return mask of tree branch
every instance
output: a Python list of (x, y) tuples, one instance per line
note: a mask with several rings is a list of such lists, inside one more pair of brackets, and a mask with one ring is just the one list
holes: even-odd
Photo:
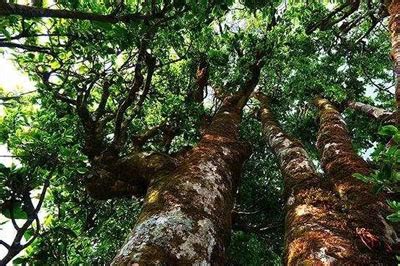
[[(33, 207), (32, 201), (30, 197), (30, 191), (24, 191), (23, 195), (24, 201), (27, 206), (28, 210), (26, 212), (28, 216), (25, 222), (22, 227), (16, 227), (17, 232), (11, 245), (9, 245), (3, 241), (0, 240), (0, 244), (1, 244), (7, 248), (7, 253), (0, 262), (0, 265), (5, 265), (9, 262), (24, 249), (30, 245), (34, 241), (38, 235), (40, 228), (40, 222), (38, 217), (38, 213), (41, 208), (48, 188), (50, 184), (49, 180), (51, 176), (51, 173), (46, 179), (40, 196), (39, 201), (36, 207)], [(36, 225), (37, 227), (35, 233), (25, 244), (21, 244), (22, 239), (25, 233), (32, 225), (33, 221), (36, 221)], [(10, 216), (12, 212), (10, 208)], [(14, 222), (13, 216), (11, 220)]]
[(8, 96), (4, 96), (0, 97), (0, 101), (6, 102), (7, 101), (13, 100), (17, 100), (24, 96), (25, 95), (33, 93), (37, 91), (38, 90), (31, 90), (33, 91), (24, 92), (18, 95)]
[(145, 195), (148, 185), (152, 179), (160, 173), (175, 168), (177, 163), (175, 159), (163, 153), (137, 153), (121, 158), (114, 158), (107, 156), (101, 157), (97, 157), (93, 163), (91, 172), (86, 180), (86, 189), (91, 197), (95, 199), (102, 200), (117, 197), (130, 197), (134, 196), (141, 197)]
[(11, 48), (18, 48), (33, 52), (45, 53), (50, 55), (54, 55), (48, 48), (36, 46), (30, 45), (20, 44), (12, 42), (0, 42), (0, 47)]
[(85, 20), (102, 22), (111, 23), (116, 23), (120, 22), (127, 23), (138, 21), (143, 21), (155, 19), (162, 19), (167, 11), (167, 5), (159, 12), (148, 15), (144, 15), (140, 13), (133, 13), (124, 15), (112, 14), (105, 15), (101, 14), (90, 13), (78, 11), (62, 10), (58, 9), (42, 8), (34, 7), (23, 5), (8, 3), (4, 0), (0, 0), (0, 16), (18, 15), (27, 18), (42, 18), (46, 17), (51, 18), (59, 18), (70, 19)]
[(381, 108), (380, 108), (367, 104), (366, 104), (359, 102), (349, 101), (347, 104), (348, 107), (354, 110), (359, 111), (371, 117), (381, 121), (385, 120), (394, 113)]

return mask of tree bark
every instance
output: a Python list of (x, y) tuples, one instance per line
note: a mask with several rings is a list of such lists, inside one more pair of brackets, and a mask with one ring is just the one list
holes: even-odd
[(247, 149), (239, 140), (238, 129), (240, 118), (240, 112), (234, 110), (219, 112), (198, 145), (189, 154), (172, 174), (167, 174), (158, 178), (151, 183), (145, 200), (145, 204), (134, 231), (127, 242), (114, 260), (113, 265), (126, 265), (130, 263), (156, 264), (161, 263), (174, 264), (178, 263), (190, 265), (204, 263), (211, 263), (222, 264), (224, 260), (224, 243), (229, 238), (230, 222), (230, 215), (233, 205), (233, 192), (239, 177), (242, 164), (248, 154)]
[(351, 229), (347, 232), (353, 239), (354, 247), (359, 251), (356, 258), (359, 264), (374, 264), (393, 265), (395, 262), (392, 250), (393, 245), (397, 243), (397, 237), (393, 228), (384, 220), (388, 212), (388, 208), (385, 203), (384, 199), (373, 193), (371, 186), (353, 177), (355, 173), (366, 175), (370, 174), (371, 170), (367, 163), (353, 150), (350, 137), (344, 121), (335, 107), (326, 100), (321, 98), (316, 98), (315, 103), (320, 111), (320, 127), (317, 140), (317, 147), (321, 155), (321, 164), (326, 176), (330, 179), (334, 186), (334, 190), (343, 201), (342, 211), (346, 218), (347, 226)]
[(239, 140), (239, 126), (241, 118), (241, 112), (249, 96), (254, 89), (258, 81), (261, 68), (264, 64), (260, 59), (254, 64), (250, 66), (251, 76), (244, 84), (243, 89), (235, 95), (226, 97), (222, 106), (215, 116), (199, 142), (179, 163), (178, 167), (172, 173), (166, 173), (152, 180), (148, 189), (143, 209), (136, 225), (123, 247), (113, 261), (112, 265), (126, 265), (136, 263), (146, 265), (156, 265), (160, 264), (173, 265), (224, 265), (225, 259), (225, 245), (230, 238), (231, 216), (234, 200), (234, 195), (243, 163), (250, 153), (247, 145)]
[(384, 122), (388, 120), (391, 120), (389, 119), (393, 114), (393, 113), (382, 108), (380, 108), (366, 104), (359, 102), (349, 101), (347, 104), (348, 107), (352, 109), (363, 113), (369, 116), (382, 122)]
[(92, 161), (91, 171), (85, 181), (85, 186), (87, 191), (92, 198), (99, 200), (104, 200), (117, 197), (143, 197), (146, 193), (149, 184), (152, 177), (164, 172), (172, 170), (176, 167), (177, 160), (165, 154), (159, 153), (151, 153), (137, 152), (132, 155), (121, 158), (117, 158), (113, 156), (97, 156)]
[(349, 234), (346, 219), (341, 210), (342, 201), (331, 190), (330, 183), (325, 180), (317, 173), (314, 165), (300, 141), (286, 134), (275, 120), (268, 106), (268, 99), (260, 94), (256, 96), (261, 101), (260, 118), (264, 136), (268, 144), (279, 159), (281, 172), (284, 178), (286, 203), (285, 236), (285, 250), (284, 261), (285, 265), (329, 265), (334, 264), (341, 265), (357, 263), (357, 249), (353, 244), (353, 240)]
[(389, 30), (391, 34), (391, 40), (392, 46), (391, 57), (394, 64), (394, 70), (396, 81), (395, 90), (395, 94), (397, 110), (400, 110), (400, 0), (392, 0), (388, 7), (388, 11), (390, 16), (389, 23)]

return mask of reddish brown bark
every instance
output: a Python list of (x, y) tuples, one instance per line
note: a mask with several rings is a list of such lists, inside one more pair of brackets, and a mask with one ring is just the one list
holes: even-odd
[(138, 219), (136, 226), (118, 255), (114, 258), (113, 265), (128, 265), (136, 263), (146, 265), (156, 265), (160, 264), (173, 265), (223, 265), (225, 260), (225, 243), (230, 238), (231, 216), (235, 187), (239, 180), (242, 164), (249, 154), (249, 148), (239, 140), (239, 125), (241, 118), (241, 111), (248, 98), (258, 81), (262, 62), (258, 60), (251, 68), (251, 76), (240, 93), (226, 98), (221, 108), (215, 116), (199, 142), (179, 163), (178, 167), (171, 173), (166, 173), (152, 180), (148, 189), (143, 209)]
[(400, 0), (392, 0), (388, 6), (388, 10), (390, 17), (389, 24), (389, 28), (391, 35), (391, 40), (392, 46), (391, 57), (394, 64), (394, 70), (396, 81), (395, 93), (396, 103), (397, 109), (400, 109)]
[(371, 174), (371, 170), (366, 162), (359, 156), (353, 150), (350, 136), (343, 119), (335, 107), (326, 100), (318, 97), (314, 102), (320, 111), (320, 127), (317, 140), (317, 147), (321, 154), (321, 164), (326, 176), (330, 179), (334, 186), (334, 190), (343, 201), (342, 211), (346, 218), (347, 224), (350, 230), (347, 232), (353, 239), (354, 247), (358, 249), (357, 259), (360, 264), (374, 264), (392, 265), (394, 258), (392, 251), (392, 247), (397, 240), (394, 230), (385, 220), (388, 210), (384, 200), (372, 192), (371, 186), (353, 177), (353, 174), (358, 173), (365, 175)]
[(346, 223), (346, 219), (341, 210), (341, 199), (331, 191), (330, 184), (317, 173), (313, 164), (306, 151), (298, 140), (288, 135), (283, 131), (275, 120), (268, 106), (268, 99), (262, 95), (257, 95), (262, 104), (260, 112), (260, 119), (262, 123), (263, 133), (269, 145), (278, 158), (284, 179), (286, 200), (285, 239), (285, 265), (337, 265), (354, 264), (358, 262), (357, 247), (353, 245), (353, 239), (348, 233), (348, 227)]
[(239, 141), (238, 130), (240, 119), (240, 113), (236, 110), (225, 110), (217, 114), (212, 124), (197, 146), (186, 157), (172, 174), (167, 174), (153, 181), (148, 191), (144, 208), (133, 233), (114, 261), (114, 265), (126, 265), (133, 262), (148, 264), (159, 262), (170, 264), (183, 263), (191, 264), (196, 263), (223, 263), (224, 255), (224, 241), (229, 238), (230, 214), (233, 204), (233, 189), (239, 176), (241, 166), (248, 153), (244, 145)]

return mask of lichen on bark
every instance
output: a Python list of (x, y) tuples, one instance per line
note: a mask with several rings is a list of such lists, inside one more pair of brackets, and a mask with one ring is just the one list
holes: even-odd
[(125, 265), (131, 263), (157, 264), (162, 263), (172, 264), (205, 265), (223, 265), (225, 260), (225, 243), (230, 239), (231, 217), (234, 197), (243, 162), (250, 154), (248, 145), (239, 139), (239, 125), (241, 118), (241, 107), (236, 104), (243, 98), (237, 97), (227, 99), (203, 135), (199, 143), (178, 163), (177, 168), (172, 171), (153, 178), (149, 185), (143, 209), (139, 217), (138, 222), (123, 248), (113, 261), (113, 265)]
[(335, 264), (340, 265), (351, 263), (358, 263), (354, 255), (359, 251), (353, 245), (353, 239), (347, 234), (348, 228), (345, 217), (341, 212), (342, 204), (340, 198), (331, 191), (331, 185), (318, 174), (307, 152), (298, 140), (286, 134), (275, 120), (268, 106), (268, 98), (262, 94), (256, 96), (263, 104), (259, 113), (265, 139), (279, 160), (281, 171), (284, 177), (286, 201), (285, 238), (285, 253), (284, 260), (286, 265), (328, 265)]
[(395, 261), (392, 248), (397, 242), (397, 238), (392, 227), (383, 219), (377, 219), (377, 217), (385, 217), (388, 213), (388, 208), (382, 196), (374, 193), (370, 185), (356, 179), (353, 175), (356, 173), (367, 175), (371, 173), (370, 167), (353, 149), (350, 136), (345, 123), (339, 111), (327, 100), (317, 97), (314, 101), (320, 112), (320, 126), (317, 141), (317, 147), (321, 155), (321, 165), (327, 177), (333, 184), (334, 190), (341, 199), (343, 203), (343, 212), (348, 222), (349, 228), (348, 234), (354, 239), (354, 246), (359, 250), (357, 257), (362, 261), (368, 264), (377, 264), (392, 265)]

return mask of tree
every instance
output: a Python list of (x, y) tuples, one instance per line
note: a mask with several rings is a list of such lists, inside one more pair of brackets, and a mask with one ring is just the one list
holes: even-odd
[[(380, 1), (346, 1), (342, 4), (304, 3), (269, 1), (84, 1), (57, 1), (52, 7), (40, 0), (28, 5), (12, 1), (0, 1), (0, 46), (8, 57), (35, 82), (37, 91), (14, 98), (4, 94), (5, 112), (1, 122), (0, 139), (21, 164), (4, 169), (26, 169), (23, 197), (17, 196), (15, 184), (19, 179), (8, 170), (1, 176), (0, 209), (5, 214), (20, 211), (35, 220), (39, 215), (22, 204), (37, 191), (46, 191), (42, 209), (46, 212), (45, 219), (35, 222), (35, 238), (22, 245), (27, 254), (18, 258), (19, 262), (76, 264), (183, 263), (269, 265), (279, 263), (282, 252), (285, 264), (342, 262), (391, 263), (395, 258), (397, 241), (385, 233), (393, 227), (384, 219), (390, 212), (385, 203), (386, 195), (393, 194), (390, 186), (384, 186), (382, 195), (374, 195), (373, 186), (357, 179), (369, 182), (373, 167), (358, 156), (377, 143), (386, 141), (386, 137), (376, 134), (381, 123), (394, 124), (393, 95), (386, 87), (391, 83), (390, 40), (384, 30), (387, 15), (391, 16), (392, 39), (396, 39), (396, 0), (389, 6)], [(319, 95), (327, 99), (319, 108), (321, 125), (316, 122), (318, 111), (311, 102)], [(326, 149), (341, 141), (339, 155)], [(360, 119), (359, 110), (368, 113), (377, 119)], [(338, 111), (344, 109), (343, 116), (350, 131), (345, 130)], [(261, 105), (250, 96), (257, 90)], [(260, 108), (261, 125), (253, 114)], [(333, 128), (343, 129), (338, 140)], [(354, 162), (354, 167), (343, 163), (344, 158)], [(29, 238), (30, 223), (23, 234)], [(265, 137), (261, 139), (261, 126)]]
[(263, 132), (266, 140), (279, 159), (281, 171), (285, 181), (286, 215), (285, 226), (286, 230), (285, 237), (285, 264), (292, 265), (309, 263), (314, 264), (328, 264), (333, 262), (342, 264), (360, 262), (360, 251), (353, 246), (352, 230), (346, 225), (347, 217), (343, 214), (341, 209), (343, 202), (339, 200), (331, 189), (330, 184), (319, 175), (307, 152), (299, 141), (287, 135), (279, 126), (275, 120), (268, 106), (268, 98), (260, 93), (258, 97), (262, 103), (260, 111), (260, 118), (263, 128)]
[[(346, 219), (350, 228), (348, 235), (353, 234), (353, 243), (358, 249), (357, 255), (359, 256), (356, 260), (368, 263), (383, 262), (388, 264), (394, 263), (389, 255), (384, 253), (392, 253), (392, 247), (396, 241), (396, 235), (394, 229), (383, 219), (387, 216), (386, 205), (383, 199), (373, 194), (371, 187), (361, 181), (354, 178), (354, 174), (369, 175), (371, 170), (367, 163), (359, 156), (354, 152), (349, 135), (344, 122), (336, 108), (326, 100), (318, 97), (314, 102), (320, 111), (320, 127), (317, 142), (317, 146), (321, 154), (321, 164), (327, 176), (333, 184), (334, 190), (342, 200), (344, 204)], [(362, 251), (366, 247), (371, 251), (364, 255)], [(370, 219), (371, 216), (376, 219)]]
[(113, 261), (114, 265), (125, 265), (131, 263), (152, 263), (156, 264), (161, 261), (170, 264), (180, 263), (191, 264), (208, 264), (213, 263), (224, 264), (224, 257), (225, 243), (229, 237), (229, 233), (233, 203), (233, 194), (238, 183), (242, 165), (248, 154), (248, 149), (245, 144), (240, 141), (238, 131), (240, 122), (241, 112), (258, 81), (261, 69), (264, 64), (263, 55), (258, 55), (255, 62), (250, 66), (251, 73), (249, 78), (244, 84), (240, 91), (230, 96), (226, 96), (220, 108), (213, 118), (211, 123), (205, 131), (197, 146), (188, 151), (171, 173), (165, 173), (150, 181), (151, 185), (148, 190), (144, 205), (135, 228), (127, 242)]

